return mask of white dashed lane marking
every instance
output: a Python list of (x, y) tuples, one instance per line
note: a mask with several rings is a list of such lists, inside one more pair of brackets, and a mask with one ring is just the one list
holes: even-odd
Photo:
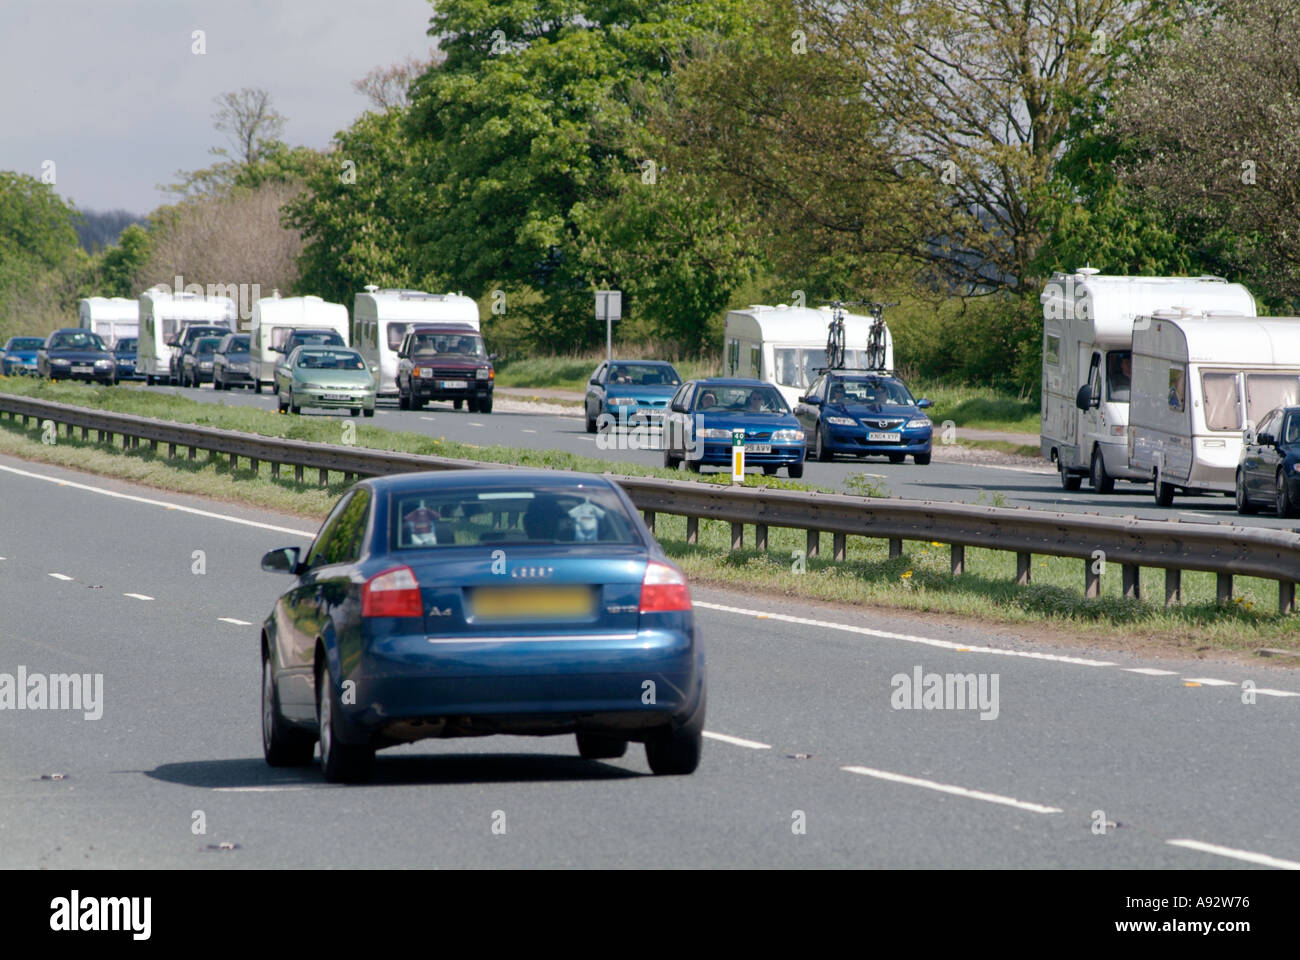
[(217, 619), (221, 622), (224, 622), (240, 626), (251, 626), (252, 622), (245, 621), (238, 619), (227, 617), (221, 617)]
[(755, 741), (718, 733), (708, 731), (704, 731), (702, 736), (735, 745), (752, 749), (771, 749), (770, 745)]
[(1238, 684), (1233, 681), (1222, 680), (1211, 678), (1183, 678), (1185, 683), (1194, 683), (1206, 686), (1237, 686)]
[(1263, 854), (1231, 848), (1189, 839), (1166, 840), (1168, 844), (1184, 848), (1266, 866), (1289, 870), (1300, 870), (1300, 863)]
[(154, 597), (137, 593), (124, 593), (123, 596), (145, 601), (151, 601), (155, 599)]
[(1122, 668), (1126, 671), (1149, 676), (1168, 676), (1175, 675), (1174, 671), (1163, 670), (1152, 668)]
[(49, 573), (48, 576), (55, 579), (62, 581), (72, 581), (75, 579), (73, 577), (67, 576), (60, 573)]
[(1009, 806), (1031, 812), (1044, 814), (1061, 813), (1063, 809), (1024, 801), (1004, 796), (918, 778), (860, 766), (843, 766), (843, 771), (937, 791), (967, 798)]

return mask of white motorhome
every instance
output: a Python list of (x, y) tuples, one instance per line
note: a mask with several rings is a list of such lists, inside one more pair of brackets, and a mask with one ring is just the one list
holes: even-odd
[(145, 375), (146, 383), (167, 382), (171, 374), (172, 344), (186, 327), (195, 324), (209, 324), (228, 327), (231, 332), (237, 331), (238, 315), (235, 303), (230, 297), (208, 296), (193, 292), (175, 292), (163, 284), (142, 292), (139, 298), (139, 335), (137, 343), (137, 373)]
[(81, 299), (78, 304), (79, 326), (98, 334), (110, 349), (121, 339), (138, 336), (139, 311), (140, 307), (138, 300), (127, 298), (90, 297)]
[[(1040, 296), (1044, 318), (1042, 365), (1041, 454), (1057, 466), (1064, 489), (1075, 490), (1086, 475), (1095, 491), (1109, 494), (1117, 479), (1148, 483), (1151, 475), (1130, 468), (1127, 443), (1134, 318), (1162, 309), (1179, 307), (1226, 312), (1249, 318), (1257, 314), (1254, 299), (1244, 286), (1213, 277), (1150, 277), (1103, 275), (1090, 267), (1069, 274), (1055, 273)], [(1087, 404), (1082, 403), (1081, 387), (1088, 387)]]
[(1243, 318), (1208, 312), (1165, 310), (1140, 319), (1134, 330), (1132, 396), (1128, 446), (1129, 466), (1155, 484), (1155, 502), (1164, 507), (1172, 503), (1175, 491), (1235, 493), (1235, 473), (1242, 453), (1243, 435), (1275, 407), (1300, 404), (1300, 318)]
[(312, 296), (282, 298), (277, 295), (256, 300), (250, 318), (250, 370), (254, 391), (260, 393), (263, 387), (273, 388), (275, 367), (285, 358), (279, 350), (290, 331), (297, 329), (331, 330), (338, 333), (345, 343), (350, 343), (348, 315), (345, 305), (323, 301), (322, 297)]
[[(826, 362), (826, 347), (832, 314), (830, 306), (817, 309), (784, 305), (752, 305), (745, 309), (728, 311), (724, 327), (724, 376), (751, 377), (774, 384), (793, 408)], [(872, 318), (845, 312), (845, 367), (856, 369), (865, 366)], [(892, 336), (885, 327), (885, 370), (893, 370), (894, 358)]]
[(477, 303), (470, 297), (457, 294), (431, 294), (415, 290), (382, 289), (369, 284), (363, 293), (356, 294), (353, 310), (352, 346), (362, 354), (378, 381), (377, 396), (395, 398), (399, 395), (396, 381), (397, 363), (396, 352), (410, 326), (419, 323), (465, 323), (479, 331), (480, 321)]

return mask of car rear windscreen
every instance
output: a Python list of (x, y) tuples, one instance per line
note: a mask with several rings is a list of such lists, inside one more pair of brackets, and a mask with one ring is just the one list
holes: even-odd
[(437, 491), (393, 494), (390, 503), (390, 542), (396, 550), (443, 546), (600, 543), (607, 544), (638, 544), (642, 542), (635, 524), (620, 499), (607, 486), (577, 486), (552, 488)]

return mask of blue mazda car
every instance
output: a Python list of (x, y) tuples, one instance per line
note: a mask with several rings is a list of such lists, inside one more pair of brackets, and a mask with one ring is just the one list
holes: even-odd
[(318, 740), (323, 774), (330, 781), (357, 782), (370, 778), (376, 749), (428, 738), (575, 734), (580, 757), (593, 760), (621, 757), (630, 741), (643, 742), (649, 767), (655, 774), (690, 774), (699, 763), (705, 710), (705, 666), (686, 578), (666, 557), (623, 490), (604, 477), (552, 471), (478, 469), (372, 478), (356, 484), (338, 501), (304, 555), (295, 547), (273, 550), (262, 558), (262, 567), (294, 578), (262, 625), (262, 731), (266, 761), (273, 766), (308, 765)]
[(9, 338), (0, 354), (0, 370), (5, 376), (18, 375), (35, 375), (37, 371), (37, 352), (44, 344), (44, 338), (16, 336)]
[(790, 478), (802, 477), (805, 452), (804, 434), (800, 425), (776, 387), (755, 379), (712, 378), (685, 382), (672, 398), (663, 431), (664, 466), (675, 470), (683, 463), (697, 473), (703, 465), (731, 468), (733, 447), (737, 433), (743, 437), (746, 466), (760, 466), (765, 474), (772, 475), (784, 466)]
[(616, 361), (600, 364), (589, 379), (585, 402), (585, 416), (587, 433), (596, 433), (598, 428), (625, 426), (636, 417), (647, 426), (661, 426), (670, 399), (682, 383), (680, 376), (671, 364), (661, 361)]
[(794, 410), (808, 438), (809, 456), (829, 462), (836, 454), (858, 456), (886, 455), (892, 463), (901, 463), (909, 454), (917, 465), (930, 464), (932, 449), (932, 422), (923, 411), (932, 405), (929, 399), (915, 399), (903, 381), (893, 376), (850, 370), (831, 370), (818, 375)]

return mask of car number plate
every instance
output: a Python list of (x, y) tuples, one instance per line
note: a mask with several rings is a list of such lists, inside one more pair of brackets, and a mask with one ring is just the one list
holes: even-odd
[(73, 365), (71, 368), (72, 372), (77, 373), (89, 373), (93, 372), (93, 365)]
[(441, 382), (441, 389), (467, 389), (469, 385), (467, 380), (445, 380)]
[(746, 444), (745, 447), (746, 452), (761, 453), (772, 453), (772, 448), (770, 444)]
[(482, 587), (474, 589), (471, 595), (471, 609), (475, 620), (514, 620), (538, 618), (583, 618), (591, 615), (593, 603), (592, 589), (585, 586), (545, 588), (513, 587)]
[(321, 399), (327, 400), (344, 401), (352, 400), (351, 395), (335, 393), (325, 393), (321, 395)]
[(875, 432), (868, 432), (868, 442), (902, 443), (901, 433)]

